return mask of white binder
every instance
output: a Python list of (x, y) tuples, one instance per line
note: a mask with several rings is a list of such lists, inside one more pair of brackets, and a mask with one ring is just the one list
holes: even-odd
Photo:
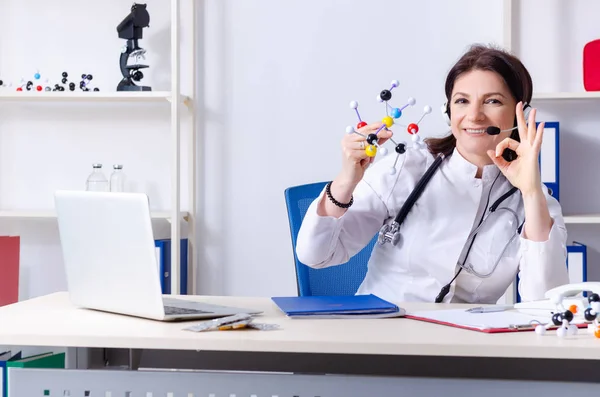
[(541, 145), (539, 162), (542, 182), (547, 186), (552, 196), (558, 200), (559, 200), (559, 184), (560, 180), (559, 175), (560, 164), (559, 157), (559, 141), (559, 122), (545, 122), (542, 145)]
[(587, 281), (587, 248), (584, 244), (574, 241), (572, 245), (567, 246), (567, 264), (570, 284), (585, 282)]

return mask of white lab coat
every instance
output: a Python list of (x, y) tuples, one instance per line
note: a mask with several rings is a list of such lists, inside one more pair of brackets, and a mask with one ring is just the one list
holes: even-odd
[[(469, 162), (456, 150), (441, 165), (407, 216), (400, 229), (402, 237), (396, 247), (390, 243), (383, 245), (376, 244), (371, 255), (366, 276), (358, 290), (358, 294), (375, 294), (384, 299), (398, 302), (415, 301), (433, 302), (440, 291), (456, 274), (467, 250), (466, 242), (469, 234), (478, 224), (486, 205), (490, 189), (500, 170), (494, 165), (485, 166), (481, 178), (475, 178), (477, 167)], [(354, 203), (341, 218), (317, 215), (317, 205), (320, 200), (329, 200), (324, 192), (310, 205), (298, 234), (296, 252), (300, 261), (314, 268), (322, 268), (345, 263), (365, 246), (379, 231), (383, 224), (392, 222), (404, 202), (435, 158), (424, 148), (418, 149), (410, 148), (398, 160), (394, 176), (389, 171), (397, 155), (393, 153), (373, 163), (353, 193)], [(443, 302), (496, 303), (519, 274), (518, 287), (522, 300), (544, 299), (544, 293), (551, 288), (568, 283), (568, 274), (566, 266), (566, 246), (567, 234), (560, 205), (553, 197), (546, 193), (546, 199), (553, 224), (548, 239), (542, 243), (523, 238), (524, 228), (508, 246), (493, 275), (482, 279), (462, 269)], [(517, 191), (499, 206), (513, 209), (518, 214), (519, 226), (507, 210), (498, 210), (479, 232), (467, 259), (479, 273), (488, 273), (517, 229), (524, 220), (524, 208), (521, 193)], [(501, 174), (493, 186), (488, 206), (513, 187)]]

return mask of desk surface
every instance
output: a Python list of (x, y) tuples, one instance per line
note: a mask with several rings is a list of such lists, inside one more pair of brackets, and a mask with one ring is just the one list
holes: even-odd
[[(333, 353), (350, 354), (484, 357), (600, 359), (600, 340), (583, 330), (577, 335), (560, 340), (553, 332), (541, 337), (533, 332), (489, 334), (402, 318), (388, 319), (290, 319), (283, 315), (269, 298), (254, 298), (199, 296), (184, 296), (180, 298), (220, 304), (259, 309), (265, 311), (255, 322), (278, 323), (282, 329), (271, 331), (246, 330), (202, 332), (198, 333), (182, 330), (192, 322), (167, 323), (76, 308), (71, 305), (66, 292), (58, 292), (0, 308), (0, 345), (89, 347), (256, 352)], [(409, 310), (424, 310), (438, 308), (452, 308), (459, 305), (411, 304), (402, 305)]]

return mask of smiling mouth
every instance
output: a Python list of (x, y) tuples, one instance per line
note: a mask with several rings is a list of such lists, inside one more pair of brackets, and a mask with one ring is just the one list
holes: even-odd
[(479, 135), (484, 134), (486, 130), (484, 129), (462, 129), (469, 134), (475, 135)]

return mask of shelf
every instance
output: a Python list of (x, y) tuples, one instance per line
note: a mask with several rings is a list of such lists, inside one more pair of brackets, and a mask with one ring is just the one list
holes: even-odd
[(533, 94), (533, 99), (540, 100), (565, 99), (600, 99), (600, 91), (592, 91), (588, 92), (558, 92), (554, 93), (542, 92)]
[[(141, 92), (115, 91), (92, 91), (88, 92), (78, 91), (44, 91), (40, 92), (34, 91), (25, 91), (21, 92), (13, 91), (0, 91), (0, 101), (45, 101), (49, 102), (62, 101), (92, 102), (96, 101), (101, 102), (111, 102), (115, 101), (124, 102), (152, 102), (171, 101), (172, 97), (170, 91), (145, 91)], [(186, 96), (180, 95), (181, 100), (187, 107), (190, 98)]]
[[(56, 214), (54, 210), (2, 210), (0, 213), (0, 218), (56, 218)], [(167, 211), (152, 211), (151, 216), (154, 219), (167, 219), (167, 220), (171, 218), (171, 212)], [(180, 212), (181, 216), (180, 219), (188, 220), (189, 213), (184, 211), (185, 212)]]
[(575, 215), (563, 216), (564, 222), (568, 224), (600, 224), (600, 214), (582, 214), (580, 215)]

